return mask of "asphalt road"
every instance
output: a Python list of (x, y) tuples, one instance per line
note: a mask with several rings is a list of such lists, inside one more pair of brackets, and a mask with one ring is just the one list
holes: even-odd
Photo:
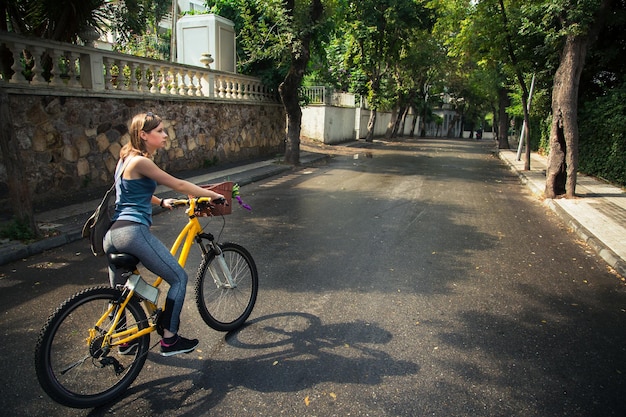
[[(492, 143), (463, 140), (419, 140), (394, 143), (375, 142), (369, 149), (342, 149), (326, 164), (299, 170), (242, 188), (243, 199), (254, 208), (251, 214), (235, 207), (221, 237), (248, 247), (257, 262), (261, 279), (259, 299), (247, 327), (228, 336), (208, 329), (201, 320), (191, 297), (198, 255), (189, 258), (190, 291), (182, 319), (181, 334), (201, 338), (200, 348), (192, 354), (166, 359), (152, 352), (139, 378), (116, 404), (93, 410), (73, 410), (53, 404), (38, 386), (33, 369), (33, 351), (39, 328), (56, 305), (81, 288), (107, 282), (104, 260), (90, 255), (85, 240), (0, 268), (1, 387), (0, 414), (10, 416), (134, 415), (143, 416), (626, 416), (626, 292), (623, 284), (592, 251), (580, 244), (563, 223), (531, 195), (493, 154)], [(155, 216), (155, 233), (170, 243), (185, 220), (180, 211)], [(212, 219), (207, 228), (219, 232), (221, 219)]]

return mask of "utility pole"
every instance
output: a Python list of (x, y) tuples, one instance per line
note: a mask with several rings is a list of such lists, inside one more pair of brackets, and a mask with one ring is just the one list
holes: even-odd
[[(521, 161), (521, 154), (523, 146), (526, 144), (526, 150), (525, 155), (527, 159), (528, 166), (529, 166), (530, 154), (530, 148), (528, 143), (530, 138), (525, 138), (526, 130), (526, 121), (524, 120), (518, 146), (517, 155), (517, 161)], [(535, 84), (535, 74), (533, 74), (529, 95), (527, 106), (527, 111), (530, 112), (531, 103)]]
[(171, 33), (170, 56), (170, 62), (176, 62), (177, 54), (176, 43), (177, 45), (177, 35), (176, 24), (178, 17), (178, 0), (172, 0), (171, 24)]

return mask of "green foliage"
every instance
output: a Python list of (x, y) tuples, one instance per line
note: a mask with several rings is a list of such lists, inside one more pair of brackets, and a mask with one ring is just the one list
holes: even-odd
[[(336, 73), (342, 76), (342, 84), (351, 91), (367, 97), (367, 101), (372, 109), (385, 110), (411, 101), (424, 87), (425, 78), (433, 57), (437, 56), (430, 34), (435, 20), (434, 12), (425, 1), (413, 0), (367, 0), (358, 2), (349, 2), (345, 20), (341, 28), (340, 41), (333, 44), (340, 53), (341, 60), (335, 58), (333, 67)], [(328, 61), (333, 62), (331, 56)]]
[[(229, 19), (235, 23), (235, 30), (238, 35), (236, 43), (239, 72), (259, 77), (265, 85), (275, 89), (285, 78), (293, 60), (300, 58), (301, 39), (304, 35), (313, 34), (311, 48), (319, 47), (331, 31), (330, 24), (332, 13), (326, 6), (334, 4), (334, 0), (323, 1), (327, 13), (320, 23), (312, 25), (310, 19), (311, 0), (297, 0), (290, 2), (279, 0), (256, 1), (244, 0), (207, 0), (205, 4), (209, 11)], [(289, 7), (293, 3), (293, 10)]]
[(35, 236), (27, 223), (18, 219), (14, 219), (4, 225), (0, 229), (0, 238), (11, 239), (9, 240), (27, 241), (31, 240), (35, 238)]
[(111, 30), (127, 40), (134, 35), (141, 34), (148, 28), (154, 28), (157, 24), (167, 13), (171, 5), (171, 0), (122, 0), (118, 1), (96, 0), (6, 0), (4, 7), (0, 8), (3, 13), (0, 29), (4, 29), (14, 32), (33, 35), (44, 38), (73, 43), (78, 43), (82, 32), (91, 28), (95, 28), (101, 32)]
[(209, 168), (218, 165), (219, 161), (218, 157), (217, 156), (213, 156), (213, 158), (209, 159), (208, 158), (203, 161), (203, 168)]
[(550, 140), (550, 135), (552, 120), (552, 115), (550, 112), (545, 118), (540, 121), (540, 138), (538, 152), (544, 155), (548, 155), (550, 147), (549, 138)]
[(136, 34), (129, 36), (125, 39), (120, 39), (114, 46), (114, 50), (123, 53), (136, 56), (145, 57), (163, 60), (169, 60), (170, 56), (170, 48), (171, 30), (168, 30), (167, 33), (159, 35), (149, 29), (145, 34), (141, 35)]
[(597, 98), (584, 104), (579, 115), (580, 134), (579, 143), (579, 170), (590, 175), (597, 176), (626, 187), (626, 117), (626, 82), (618, 88), (607, 92), (605, 96)]

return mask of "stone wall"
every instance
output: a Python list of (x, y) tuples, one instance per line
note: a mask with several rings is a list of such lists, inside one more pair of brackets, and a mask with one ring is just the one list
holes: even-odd
[[(162, 168), (175, 175), (177, 171), (192, 170), (225, 163), (275, 155), (284, 151), (285, 117), (281, 104), (184, 100), (157, 100), (10, 94), (11, 115), (21, 153), (24, 171), (35, 203), (43, 201), (49, 197), (59, 198), (89, 188), (99, 188), (111, 183), (120, 148), (129, 140), (128, 123), (135, 114), (150, 111), (162, 117), (169, 136), (168, 146), (155, 155), (155, 162)], [(8, 198), (6, 185), (7, 177), (6, 168), (0, 158), (0, 198)]]

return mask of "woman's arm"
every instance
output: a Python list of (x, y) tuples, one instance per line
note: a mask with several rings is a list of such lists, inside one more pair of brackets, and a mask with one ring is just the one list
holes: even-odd
[[(188, 181), (174, 177), (161, 169), (150, 159), (146, 158), (137, 158), (138, 160), (133, 168), (134, 174), (139, 174), (144, 177), (151, 178), (159, 184), (170, 188), (183, 194), (198, 197), (209, 197), (212, 199), (224, 198), (224, 196), (215, 192), (198, 186)], [(155, 204), (160, 204), (160, 199), (153, 196), (152, 202)]]

